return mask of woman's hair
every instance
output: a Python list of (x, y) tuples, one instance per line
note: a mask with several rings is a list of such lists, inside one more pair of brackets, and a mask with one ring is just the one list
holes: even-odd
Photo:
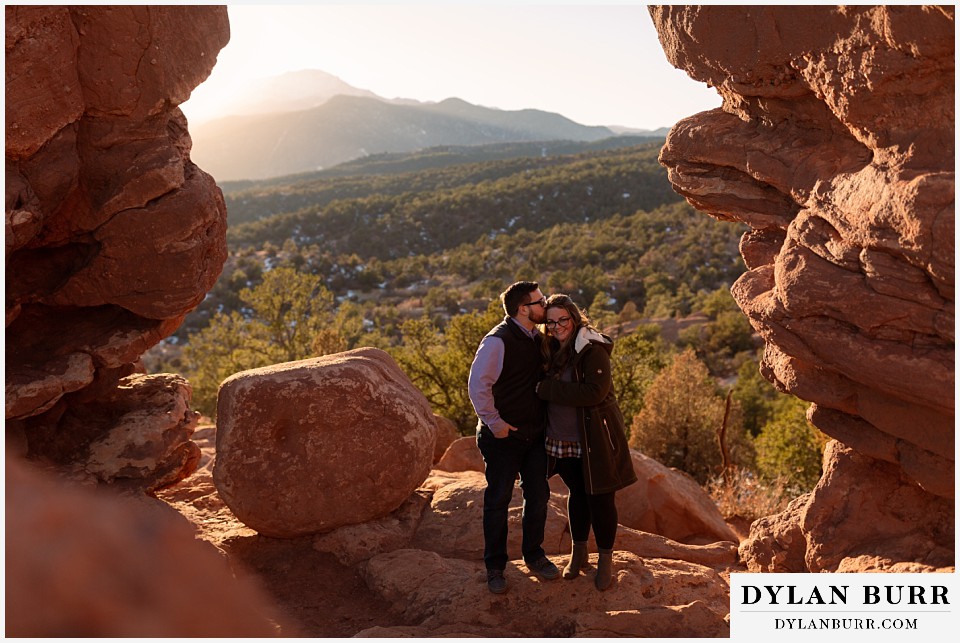
[[(593, 328), (589, 318), (586, 313), (566, 294), (553, 294), (547, 299), (545, 312), (553, 308), (561, 308), (572, 321), (572, 331), (563, 342), (546, 340), (542, 344), (542, 350), (544, 358), (545, 370), (549, 376), (558, 376), (570, 362), (574, 355), (575, 339), (580, 329), (585, 326)], [(549, 329), (545, 332), (551, 336)]]

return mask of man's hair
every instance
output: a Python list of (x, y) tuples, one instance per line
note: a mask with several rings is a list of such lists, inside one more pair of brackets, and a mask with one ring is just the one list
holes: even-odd
[(504, 311), (509, 316), (514, 318), (517, 314), (521, 304), (529, 303), (531, 293), (539, 288), (539, 283), (530, 281), (520, 281), (512, 284), (500, 295), (500, 299), (503, 305)]

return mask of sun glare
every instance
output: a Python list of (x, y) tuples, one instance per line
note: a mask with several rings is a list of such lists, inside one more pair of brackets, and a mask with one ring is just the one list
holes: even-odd
[[(620, 125), (651, 129), (670, 125), (681, 117), (720, 105), (716, 93), (671, 67), (665, 58), (645, 6), (441, 5), (320, 5), (230, 6), (231, 37), (208, 81), (197, 89), (183, 109), (195, 123), (228, 114), (230, 102), (255, 80), (304, 69), (322, 70), (355, 87), (371, 91), (382, 97), (435, 101), (456, 97), (475, 104), (504, 109), (533, 108), (556, 112), (585, 125)], [(657, 100), (651, 100), (651, 88), (656, 88)]]

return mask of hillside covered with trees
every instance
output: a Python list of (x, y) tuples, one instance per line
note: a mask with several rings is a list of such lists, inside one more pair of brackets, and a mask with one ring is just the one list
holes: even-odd
[(541, 230), (559, 223), (605, 219), (614, 214), (653, 209), (659, 205), (680, 200), (665, 179), (657, 161), (658, 144), (649, 144), (616, 150), (557, 157), (530, 157), (466, 164), (379, 177), (346, 177), (302, 182), (293, 186), (277, 187), (255, 197), (248, 192), (230, 196), (228, 203), (229, 216), (249, 221), (251, 209), (263, 211), (267, 202), (281, 194), (285, 202), (274, 208), (284, 210), (266, 218), (231, 226), (228, 239), (233, 247), (261, 246), (267, 242), (279, 245), (290, 238), (299, 245), (320, 244), (332, 252), (349, 251), (365, 258), (387, 259), (433, 253), (487, 236), (523, 230)]
[[(537, 279), (546, 293), (565, 292), (586, 308), (597, 326), (616, 338), (615, 386), (630, 429), (631, 444), (667, 464), (685, 470), (707, 486), (722, 472), (756, 486), (763, 479), (788, 494), (807, 490), (819, 474), (819, 441), (804, 417), (802, 403), (776, 392), (758, 373), (758, 341), (728, 291), (744, 269), (737, 245), (744, 228), (698, 214), (672, 190), (656, 158), (660, 144), (643, 143), (623, 148), (575, 150), (568, 154), (519, 156), (444, 165), (441, 150), (408, 157), (377, 158), (340, 171), (239, 186), (228, 193), (230, 255), (218, 283), (173, 337), (144, 358), (150, 369), (183, 372), (194, 383), (194, 407), (213, 416), (219, 382), (236, 371), (372, 345), (389, 351), (439, 414), (452, 419), (466, 435), (476, 421), (466, 391), (467, 374), (479, 339), (503, 314), (496, 297), (506, 285), (519, 279)], [(723, 461), (715, 432), (725, 426), (730, 457)]]

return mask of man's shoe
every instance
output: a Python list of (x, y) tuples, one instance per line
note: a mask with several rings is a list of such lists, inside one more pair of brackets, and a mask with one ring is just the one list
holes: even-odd
[(501, 594), (507, 591), (507, 584), (502, 570), (488, 569), (487, 572), (487, 583), (489, 591), (495, 594)]
[(560, 571), (557, 566), (552, 563), (549, 559), (544, 556), (537, 560), (526, 564), (536, 574), (546, 580), (551, 580), (559, 577)]

